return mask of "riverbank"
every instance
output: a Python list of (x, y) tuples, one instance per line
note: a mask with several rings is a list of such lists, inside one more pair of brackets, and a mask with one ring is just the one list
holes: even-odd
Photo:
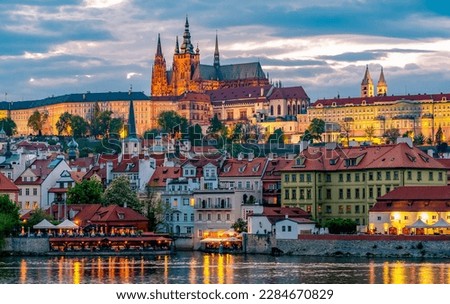
[(299, 238), (295, 240), (277, 240), (269, 236), (247, 235), (247, 253), (261, 253), (281, 255), (314, 256), (340, 256), (396, 258), (450, 258), (450, 236), (445, 235), (415, 236), (410, 236), (400, 235), (396, 236), (384, 235), (333, 235), (299, 235)]

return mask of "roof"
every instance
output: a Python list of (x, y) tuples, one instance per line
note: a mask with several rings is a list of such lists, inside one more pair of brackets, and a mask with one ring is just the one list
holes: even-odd
[(148, 183), (149, 187), (164, 187), (166, 186), (166, 182), (168, 178), (174, 179), (180, 177), (182, 171), (180, 167), (157, 167), (151, 177)]
[[(54, 169), (56, 167), (65, 160), (61, 158), (49, 158), (47, 159), (37, 159), (26, 169), (22, 175), (18, 177), (14, 183), (17, 185), (37, 185), (41, 184)], [(32, 181), (25, 181), (23, 178), (23, 174), (29, 170), (36, 176), (36, 179)]]
[(69, 94), (58, 96), (49, 97), (44, 99), (23, 101), (7, 102), (6, 101), (0, 102), (0, 110), (9, 110), (7, 109), (15, 110), (35, 108), (50, 105), (61, 103), (78, 102), (107, 102), (112, 101), (145, 100), (149, 100), (149, 97), (142, 92), (106, 92), (94, 93), (89, 92), (85, 93), (79, 93)]
[(19, 189), (14, 183), (1, 173), (0, 174), (0, 192), (18, 192), (19, 190)]
[(272, 93), (268, 98), (269, 100), (278, 99), (299, 99), (308, 100), (309, 98), (306, 93), (302, 86), (295, 86), (293, 87), (282, 87), (280, 88), (276, 87), (274, 88)]
[(337, 171), (360, 170), (385, 168), (426, 169), (441, 169), (446, 170), (445, 166), (416, 147), (411, 147), (404, 143), (389, 145), (350, 147), (337, 147), (333, 149), (329, 149), (326, 147), (309, 147), (300, 154), (300, 156), (289, 161), (281, 171), (290, 171), (294, 172), (303, 171)]
[(139, 172), (139, 159), (137, 156), (130, 159), (124, 159), (119, 163), (115, 166), (113, 168), (112, 172), (127, 172), (125, 173), (134, 172)]
[(267, 158), (255, 158), (250, 161), (247, 159), (238, 160), (240, 159), (226, 159), (223, 165), (219, 172), (219, 176), (222, 178), (227, 177), (261, 177), (263, 174), (266, 166)]
[(123, 207), (116, 205), (102, 206), (98, 204), (94, 204), (90, 206), (87, 205), (76, 215), (74, 219), (82, 223), (86, 223), (89, 221), (93, 224), (98, 224), (102, 223), (115, 222), (115, 223), (120, 222), (133, 222), (140, 221), (147, 222), (148, 220), (145, 216), (137, 212), (130, 208)]
[(315, 107), (316, 106), (333, 106), (334, 103), (336, 106), (355, 105), (362, 105), (363, 101), (367, 104), (375, 104), (392, 103), (406, 101), (416, 102), (425, 101), (433, 101), (438, 102), (444, 99), (449, 100), (450, 98), (450, 93), (441, 93), (437, 94), (425, 94), (407, 95), (385, 96), (363, 97), (334, 98), (332, 99), (320, 99), (315, 101), (311, 106)]
[[(266, 85), (264, 86), (250, 86), (246, 87), (226, 88), (214, 90), (207, 91), (206, 93), (210, 95), (212, 103), (220, 103), (225, 100), (228, 104), (234, 100), (239, 100), (246, 99), (253, 100), (262, 98), (266, 101), (266, 97), (270, 92), (273, 87), (272, 85)], [(262, 94), (260, 93), (262, 89)]]
[(263, 176), (262, 180), (266, 182), (277, 181), (275, 182), (281, 181), (281, 173), (279, 170), (287, 165), (289, 161), (284, 158), (276, 158), (278, 159), (269, 160), (267, 163), (266, 169)]
[(222, 65), (217, 69), (213, 66), (199, 64), (193, 74), (193, 80), (218, 80), (222, 81), (233, 80), (256, 79), (266, 79), (265, 74), (259, 62), (253, 62), (249, 63), (234, 64), (226, 65)]
[(377, 199), (379, 200), (387, 201), (400, 200), (450, 200), (450, 186), (402, 186), (404, 187), (399, 187), (382, 196)]
[(297, 207), (264, 207), (263, 210), (262, 215), (266, 216), (269, 218), (286, 218), (286, 216), (289, 218), (309, 218), (311, 215), (302, 209)]

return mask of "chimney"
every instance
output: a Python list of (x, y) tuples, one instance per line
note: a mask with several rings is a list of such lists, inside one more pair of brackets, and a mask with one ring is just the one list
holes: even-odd
[(264, 95), (264, 89), (262, 86), (260, 90), (261, 94), (260, 96), (263, 97)]

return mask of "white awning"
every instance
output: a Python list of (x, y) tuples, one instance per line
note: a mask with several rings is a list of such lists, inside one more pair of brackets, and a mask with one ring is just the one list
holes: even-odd
[(43, 219), (42, 221), (32, 227), (35, 229), (53, 229), (57, 227), (48, 221), (49, 220)]

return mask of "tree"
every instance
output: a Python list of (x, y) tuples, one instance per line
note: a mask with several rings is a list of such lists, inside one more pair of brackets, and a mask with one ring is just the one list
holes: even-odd
[(124, 123), (122, 118), (112, 118), (109, 125), (109, 132), (108, 132), (111, 137), (119, 138), (124, 126)]
[(333, 234), (337, 234), (346, 233), (348, 234), (355, 233), (357, 224), (354, 220), (349, 219), (335, 218), (336, 219), (331, 219), (326, 221), (324, 225), (324, 226), (328, 228), (330, 233)]
[(201, 125), (196, 124), (188, 127), (188, 133), (189, 139), (192, 145), (195, 146), (200, 146), (202, 145), (203, 137), (202, 130), (200, 126)]
[(441, 127), (440, 125), (436, 133), (435, 137), (435, 141), (437, 145), (440, 145), (443, 141), (444, 135)]
[(277, 129), (273, 132), (275, 133), (270, 134), (268, 138), (268, 142), (269, 144), (274, 142), (277, 143), (284, 143), (284, 133), (282, 129), (280, 128)]
[(415, 136), (414, 135), (413, 141), (414, 145), (423, 145), (425, 142), (425, 136), (421, 133), (419, 134)]
[(375, 128), (371, 125), (372, 126), (368, 126), (365, 130), (365, 134), (367, 138), (368, 138), (370, 142), (374, 136), (375, 132)]
[(16, 203), (11, 200), (8, 195), (0, 195), (0, 245), (2, 245), (4, 238), (12, 233), (19, 227), (20, 221), (19, 208)]
[(221, 142), (223, 147), (225, 143), (227, 133), (227, 129), (225, 125), (221, 122), (216, 113), (214, 115), (210, 120), (210, 125), (207, 130), (207, 134), (212, 137)]
[(0, 119), (0, 123), (5, 132), (7, 136), (12, 136), (17, 133), (17, 126), (16, 124), (11, 118), (8, 117)]
[(398, 137), (400, 137), (400, 133), (399, 129), (395, 128), (389, 128), (391, 129), (387, 129), (383, 135), (383, 136), (386, 140), (386, 143), (395, 143)]
[(96, 180), (82, 180), (82, 182), (75, 184), (75, 186), (69, 189), (67, 195), (67, 204), (97, 204), (102, 202), (102, 198), (103, 188), (102, 184)]
[(84, 137), (88, 134), (89, 130), (89, 126), (86, 120), (82, 117), (78, 115), (75, 115), (71, 117), (71, 125), (72, 131), (71, 135), (76, 138)]
[(350, 134), (352, 129), (351, 124), (350, 122), (346, 121), (340, 125), (341, 132), (341, 136), (345, 136), (346, 140), (347, 147), (349, 145), (350, 139)]
[(311, 122), (308, 128), (308, 130), (310, 133), (313, 139), (318, 141), (322, 141), (321, 135), (325, 132), (325, 121), (321, 119), (315, 118), (311, 121)]
[(154, 190), (152, 186), (146, 185), (146, 197), (143, 202), (145, 214), (149, 221), (148, 226), (148, 231), (158, 232), (159, 228), (166, 226), (166, 219), (165, 215), (168, 210), (167, 205), (163, 203)]
[(68, 112), (63, 112), (65, 113), (61, 114), (57, 122), (56, 121), (56, 126), (58, 134), (59, 135), (63, 134), (64, 133), (67, 135), (71, 134), (72, 122), (72, 114), (71, 114)]
[(122, 206), (131, 208), (138, 212), (142, 212), (142, 205), (139, 201), (136, 192), (131, 189), (130, 184), (128, 177), (124, 176), (119, 177), (114, 179), (105, 191), (103, 201), (103, 205), (110, 205), (114, 204)]
[(35, 111), (34, 111), (32, 115), (29, 117), (27, 126), (31, 128), (34, 132), (38, 132), (38, 136), (42, 136), (42, 130), (44, 126), (48, 119), (48, 114), (49, 113), (45, 112), (42, 113), (37, 110)]
[(53, 218), (50, 214), (46, 213), (43, 209), (37, 208), (39, 209), (34, 210), (31, 215), (25, 226), (28, 227), (32, 227), (40, 222), (45, 219), (52, 222)]
[(164, 111), (159, 114), (159, 115), (157, 119), (157, 124), (161, 127), (162, 131), (172, 134), (174, 134), (178, 132), (185, 132), (188, 123), (187, 119), (178, 114), (177, 112), (173, 111)]
[(231, 229), (232, 227), (236, 232), (240, 233), (241, 232), (247, 232), (247, 222), (242, 219), (243, 218), (238, 218), (236, 222), (231, 225)]

